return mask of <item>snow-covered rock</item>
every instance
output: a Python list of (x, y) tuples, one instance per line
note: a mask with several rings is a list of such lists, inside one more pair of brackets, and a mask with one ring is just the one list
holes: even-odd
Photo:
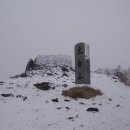
[(33, 69), (37, 70), (41, 70), (48, 69), (54, 67), (64, 67), (62, 66), (72, 67), (72, 60), (70, 56), (66, 55), (40, 55), (36, 57), (34, 61), (31, 59), (29, 60), (26, 68), (26, 71), (35, 70)]
[(74, 69), (73, 68), (71, 56), (65, 55), (40, 55), (36, 57), (35, 60), (31, 59), (30, 58), (26, 66), (25, 72), (19, 75), (17, 75), (11, 78), (26, 77), (32, 77), (37, 75), (42, 76), (46, 74), (50, 75), (50, 76), (59, 74), (60, 72), (62, 76), (68, 76), (69, 71), (70, 72), (74, 72)]

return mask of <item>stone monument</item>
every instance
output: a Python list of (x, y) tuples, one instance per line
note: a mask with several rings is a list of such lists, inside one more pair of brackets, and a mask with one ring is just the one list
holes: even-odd
[(79, 42), (81, 43), (76, 44), (75, 47), (75, 83), (78, 84), (89, 84), (91, 83), (90, 78), (90, 64), (89, 49), (89, 45), (85, 43)]

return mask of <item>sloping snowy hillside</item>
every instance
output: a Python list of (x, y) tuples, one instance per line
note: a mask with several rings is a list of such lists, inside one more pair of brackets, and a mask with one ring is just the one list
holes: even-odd
[[(61, 96), (62, 90), (70, 88), (75, 86), (74, 79), (74, 73), (73, 69), (69, 66), (65, 67), (64, 65), (59, 67), (52, 67), (42, 70), (36, 70), (28, 71), (25, 77), (15, 76), (17, 77), (0, 82), (0, 130), (130, 130), (130, 116), (129, 112), (130, 108), (130, 87), (125, 86), (116, 79), (111, 77), (108, 77), (104, 75), (93, 73), (91, 73), (92, 82), (91, 87), (100, 89), (103, 93), (103, 96), (98, 96), (94, 98), (89, 99), (85, 99), (77, 98), (79, 99), (74, 99), (67, 97)], [(43, 90), (37, 89), (34, 84), (43, 82), (48, 82), (52, 89), (48, 90)], [(87, 111), (91, 107), (96, 108), (100, 111), (95, 112)]]

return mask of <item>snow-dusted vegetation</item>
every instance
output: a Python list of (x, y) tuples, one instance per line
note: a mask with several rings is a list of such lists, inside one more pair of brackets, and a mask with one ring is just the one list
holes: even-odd
[(100, 69), (100, 68), (95, 71), (96, 73), (100, 74), (104, 74), (108, 76), (114, 76), (118, 78), (120, 82), (124, 83), (125, 85), (130, 86), (130, 68), (126, 69), (121, 69), (123, 68), (119, 65), (118, 64), (117, 68), (113, 69), (109, 68), (104, 69)]

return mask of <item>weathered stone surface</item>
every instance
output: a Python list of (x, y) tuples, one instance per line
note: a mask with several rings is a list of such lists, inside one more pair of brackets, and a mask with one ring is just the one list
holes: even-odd
[(90, 84), (90, 65), (89, 50), (89, 45), (85, 43), (79, 43), (75, 45), (75, 80), (76, 84)]

